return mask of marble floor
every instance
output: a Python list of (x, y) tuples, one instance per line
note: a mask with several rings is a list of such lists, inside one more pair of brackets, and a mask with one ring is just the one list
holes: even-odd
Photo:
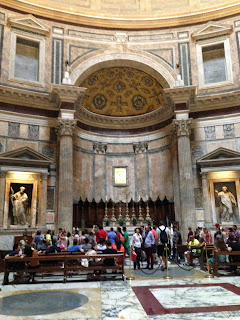
[[(205, 278), (205, 273), (195, 269), (188, 271), (180, 269), (176, 266), (171, 266), (169, 272), (173, 279), (167, 280), (162, 277), (167, 273), (158, 271), (153, 274), (149, 272), (141, 274), (141, 270), (133, 272), (134, 280), (120, 281), (98, 281), (86, 282), (52, 283), (24, 284), (1, 286), (0, 297), (0, 320), (27, 320), (40, 319), (48, 320), (52, 319), (59, 320), (111, 320), (115, 319), (134, 320), (143, 320), (152, 319), (169, 320), (176, 319), (180, 320), (199, 319), (209, 320), (218, 319), (240, 319), (240, 277), (225, 276), (211, 279)], [(0, 283), (4, 275), (0, 274)]]

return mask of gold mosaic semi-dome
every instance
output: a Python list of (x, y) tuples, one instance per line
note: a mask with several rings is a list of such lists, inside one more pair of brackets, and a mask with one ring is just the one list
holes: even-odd
[(125, 67), (113, 67), (102, 69), (92, 74), (81, 83), (79, 86), (87, 88), (83, 103), (83, 107), (92, 112), (103, 115), (116, 117), (140, 115), (143, 114), (148, 113), (162, 107), (163, 100), (161, 84), (145, 72), (133, 68)]
[(66, 1), (54, 0), (1, 0), (1, 4), (26, 13), (30, 13), (52, 19), (76, 24), (102, 27), (106, 28), (133, 29), (144, 28), (144, 29), (185, 25), (207, 21), (225, 17), (231, 15), (238, 14), (240, 9), (240, 5), (239, 1), (227, 0), (171, 0), (166, 1), (162, 0), (100, 0), (96, 1), (92, 0), (70, 0)]

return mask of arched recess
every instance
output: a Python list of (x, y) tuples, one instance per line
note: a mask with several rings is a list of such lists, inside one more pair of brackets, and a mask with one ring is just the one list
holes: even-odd
[(146, 54), (142, 52), (138, 54), (134, 53), (98, 53), (81, 62), (73, 69), (70, 75), (71, 83), (75, 85), (75, 86), (79, 86), (83, 80), (94, 72), (104, 68), (113, 67), (119, 67), (123, 66), (126, 67), (130, 67), (138, 69), (147, 73), (154, 77), (164, 88), (171, 88), (175, 86), (176, 74), (169, 66), (159, 59), (157, 61), (147, 53)]

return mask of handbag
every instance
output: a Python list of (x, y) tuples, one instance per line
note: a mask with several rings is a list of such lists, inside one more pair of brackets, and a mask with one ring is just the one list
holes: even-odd
[(137, 255), (135, 251), (133, 250), (132, 249), (131, 257), (131, 261), (135, 262), (136, 261)]

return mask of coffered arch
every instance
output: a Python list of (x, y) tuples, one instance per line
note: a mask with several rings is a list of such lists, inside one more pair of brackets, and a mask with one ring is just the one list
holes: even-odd
[(147, 53), (99, 53), (99, 52), (94, 55), (88, 58), (83, 61), (79, 61), (78, 65), (75, 65), (70, 74), (71, 83), (78, 87), (88, 76), (97, 71), (105, 68), (114, 67), (131, 67), (147, 73), (151, 75), (154, 78), (161, 84), (163, 88), (170, 88), (174, 87), (176, 78), (176, 73), (165, 63), (159, 59), (156, 59)]

